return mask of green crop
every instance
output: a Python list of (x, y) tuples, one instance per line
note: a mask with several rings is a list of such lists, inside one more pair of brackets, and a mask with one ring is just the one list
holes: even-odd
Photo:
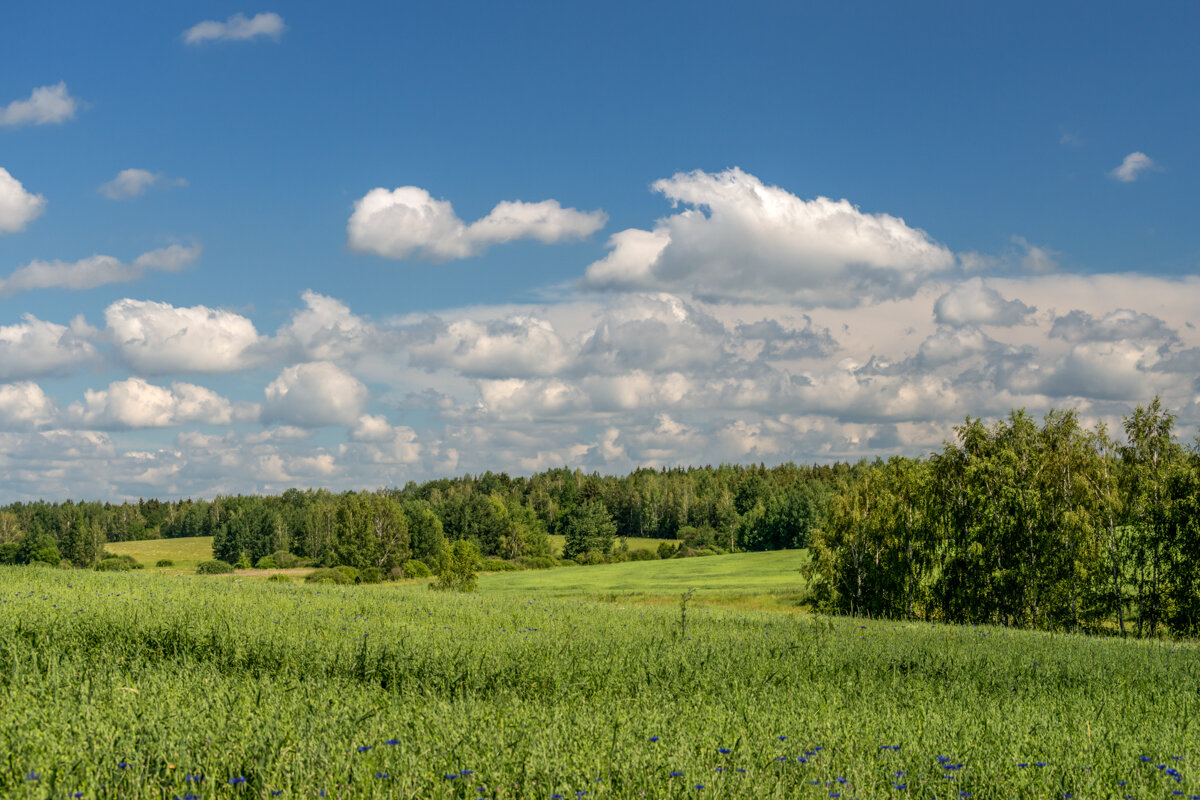
[(160, 798), (311, 797), (368, 798), (845, 798), (1156, 798), (1200, 794), (1192, 769), (1200, 755), (1200, 653), (1194, 644), (1106, 639), (1014, 631), (716, 610), (691, 604), (682, 636), (679, 609), (502, 595), (431, 592), (423, 586), (296, 585), (224, 578), (6, 568), (0, 570), (0, 796), (7, 798)]

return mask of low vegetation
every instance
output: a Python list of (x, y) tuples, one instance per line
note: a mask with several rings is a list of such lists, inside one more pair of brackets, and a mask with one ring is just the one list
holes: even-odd
[(1194, 773), (1200, 700), (1200, 654), (1192, 644), (1048, 634), (982, 626), (960, 627), (687, 608), (684, 631), (679, 604), (657, 607), (602, 604), (491, 590), (490, 581), (648, 567), (706, 567), (735, 557), (494, 575), (481, 581), (479, 593), (433, 592), (424, 587), (228, 582), (150, 572), (110, 573), (0, 567), (0, 742), (0, 794), (6, 798), (244, 796), (375, 798), (730, 797), (734, 798), (1157, 797), (1200, 793)]

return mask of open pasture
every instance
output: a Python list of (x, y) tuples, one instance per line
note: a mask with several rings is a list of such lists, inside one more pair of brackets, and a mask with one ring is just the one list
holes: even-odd
[(1194, 771), (1200, 732), (1200, 655), (1192, 644), (1089, 639), (1070, 636), (689, 608), (684, 629), (678, 608), (600, 604), (484, 589), (477, 595), (438, 594), (420, 586), (304, 586), (186, 576), (2, 568), (0, 576), (0, 795), (7, 798), (338, 797), (346, 798), (599, 797), (876, 798), (1165, 798), (1200, 794)]
[(174, 560), (174, 566), (166, 569), (177, 571), (193, 571), (199, 563), (213, 558), (212, 544), (213, 537), (203, 537), (170, 538), (106, 543), (105, 549), (117, 555), (125, 555), (133, 557), (146, 568), (153, 568), (160, 559)]

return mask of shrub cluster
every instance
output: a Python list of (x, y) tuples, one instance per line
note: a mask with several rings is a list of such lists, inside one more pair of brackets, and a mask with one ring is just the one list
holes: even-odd
[(215, 559), (202, 562), (197, 566), (197, 574), (207, 575), (226, 574), (234, 572), (234, 567), (227, 562)]

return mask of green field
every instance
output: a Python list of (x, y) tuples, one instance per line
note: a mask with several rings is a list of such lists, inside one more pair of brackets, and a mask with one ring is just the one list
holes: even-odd
[[(348, 798), (860, 798), (1161, 798), (1200, 794), (1193, 772), (1200, 734), (1200, 654), (1194, 644), (1124, 641), (1010, 631), (689, 608), (684, 629), (678, 607), (618, 606), (484, 587), (475, 595), (436, 594), (423, 586), (306, 586), (147, 572), (107, 573), (6, 566), (0, 573), (0, 796), (11, 798), (331, 797)], [(699, 568), (726, 558), (678, 561)], [(598, 567), (551, 571), (584, 576)]]
[[(631, 551), (641, 549), (656, 551), (661, 542), (667, 542), (674, 546), (678, 543), (677, 540), (673, 540), (649, 538), (628, 537), (625, 542)], [(565, 541), (565, 536), (559, 535), (550, 535), (552, 554), (560, 558)]]
[(171, 569), (175, 571), (193, 571), (199, 563), (213, 558), (212, 545), (213, 537), (192, 537), (106, 543), (105, 549), (115, 554), (132, 556), (147, 568), (153, 568), (157, 561), (170, 558), (175, 564)]
[(491, 574), (480, 578), (481, 590), (489, 594), (510, 596), (569, 597), (640, 602), (678, 602), (681, 594), (690, 589), (695, 589), (694, 599), (699, 603), (768, 608), (795, 608), (803, 582), (798, 570), (808, 560), (805, 551), (773, 551), (694, 558), (661, 560)]

